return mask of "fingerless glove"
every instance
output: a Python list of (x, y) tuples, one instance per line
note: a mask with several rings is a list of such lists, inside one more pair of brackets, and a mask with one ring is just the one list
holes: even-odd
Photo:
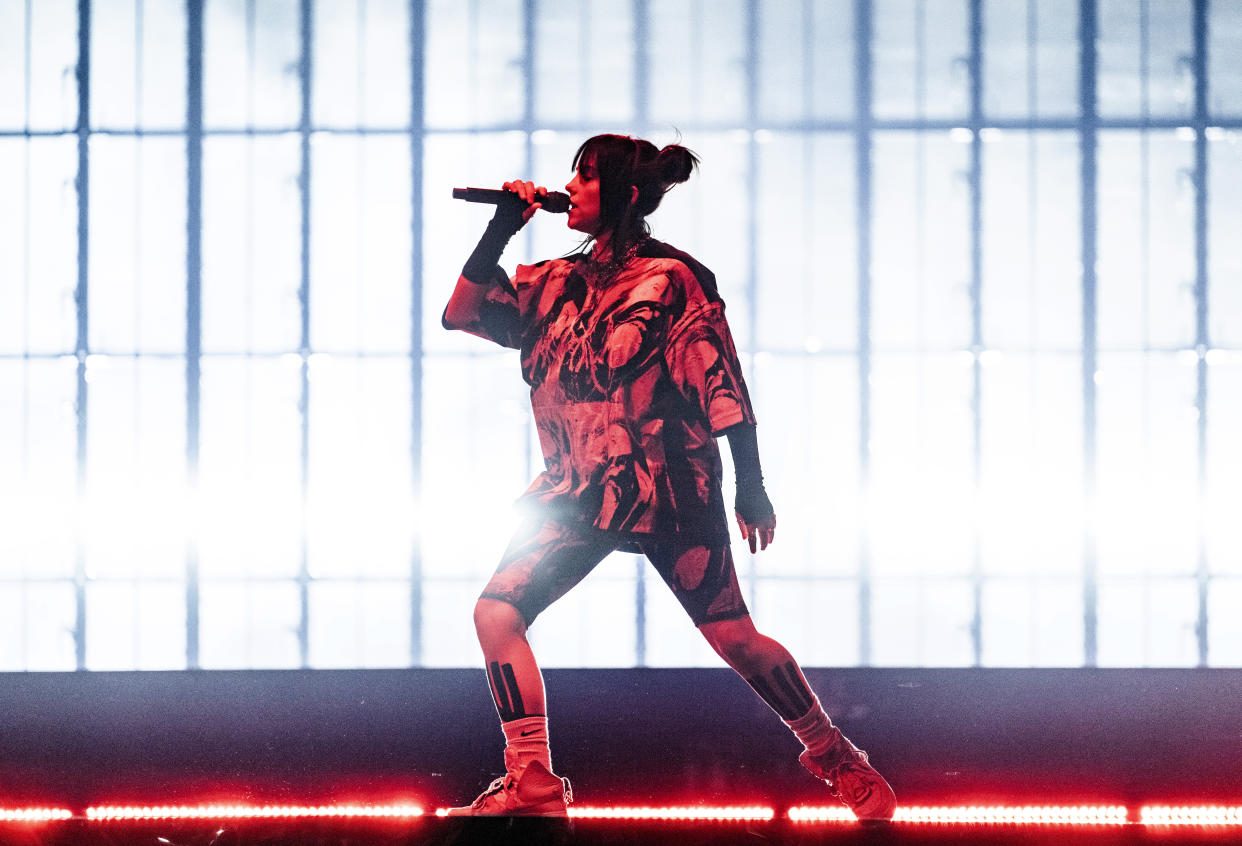
[(522, 216), (528, 205), (515, 194), (511, 199), (498, 204), (495, 213), (462, 270), (462, 276), (475, 284), (486, 284), (495, 278), (500, 258), (509, 241), (523, 226), (525, 222)]
[(757, 523), (774, 515), (774, 509), (765, 490), (757, 445), (756, 426), (749, 424), (737, 424), (722, 433), (727, 436), (734, 465), (736, 487), (735, 510), (747, 523)]

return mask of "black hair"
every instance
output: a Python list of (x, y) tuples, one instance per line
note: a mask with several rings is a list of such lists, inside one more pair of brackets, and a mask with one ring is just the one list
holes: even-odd
[[(608, 236), (611, 250), (616, 254), (635, 241), (651, 233), (645, 218), (657, 209), (666, 193), (674, 185), (687, 181), (700, 161), (692, 151), (678, 144), (672, 144), (659, 149), (649, 141), (621, 135), (601, 134), (588, 139), (575, 152), (572, 167), (577, 172), (586, 162), (592, 162), (600, 183), (600, 213), (598, 226), (592, 237)], [(637, 197), (632, 203), (633, 188), (637, 188)]]

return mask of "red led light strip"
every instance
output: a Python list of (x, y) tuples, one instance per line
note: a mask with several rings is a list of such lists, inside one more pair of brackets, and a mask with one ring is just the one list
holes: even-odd
[(71, 819), (73, 815), (69, 810), (57, 808), (30, 808), (8, 809), (0, 808), (0, 822), (42, 822)]
[(1149, 826), (1242, 826), (1242, 806), (1144, 806), (1140, 812), (1140, 823)]
[[(1084, 826), (1123, 825), (1127, 823), (1127, 809), (1123, 806), (962, 806), (958, 807), (910, 806), (899, 807), (893, 819), (894, 823), (935, 823), (1023, 825), (1071, 825)], [(797, 806), (789, 810), (788, 817), (791, 821), (801, 823), (834, 822), (855, 822), (854, 814), (842, 806)]]
[[(97, 822), (161, 820), (282, 819), (412, 819), (425, 815), (422, 807), (412, 804), (370, 805), (355, 804), (310, 806), (280, 805), (213, 804), (192, 806), (137, 806), (103, 805), (86, 808), (85, 819)], [(899, 808), (892, 822), (920, 824), (1100, 826), (1120, 826), (1130, 822), (1126, 807), (1117, 805), (1081, 806), (1062, 805), (1058, 806), (909, 806)], [(769, 806), (684, 806), (571, 806), (569, 816), (589, 820), (714, 821), (772, 821), (776, 814)], [(1200, 827), (1242, 826), (1242, 806), (1205, 805), (1201, 806), (1147, 805), (1138, 810), (1134, 822), (1148, 827), (1175, 826)], [(792, 806), (786, 814), (791, 823), (855, 823), (855, 815), (842, 805), (818, 806)], [(0, 823), (40, 823), (74, 819), (74, 813), (61, 807), (0, 808)], [(446, 808), (437, 809), (436, 816), (446, 816)]]
[(771, 807), (761, 806), (684, 806), (662, 807), (635, 806), (631, 807), (570, 806), (569, 817), (584, 819), (707, 821), (768, 821), (774, 819), (775, 813)]
[[(775, 811), (769, 806), (668, 806), (664, 807), (646, 806), (571, 806), (568, 810), (568, 816), (577, 819), (681, 821), (771, 821), (775, 816)], [(440, 808), (435, 811), (436, 817), (446, 817), (449, 809)]]
[(94, 806), (86, 809), (86, 819), (96, 821), (192, 819), (283, 819), (306, 818), (412, 818), (422, 816), (424, 812), (418, 805), (405, 804), (380, 806), (360, 805), (280, 806), (219, 805), (193, 806)]

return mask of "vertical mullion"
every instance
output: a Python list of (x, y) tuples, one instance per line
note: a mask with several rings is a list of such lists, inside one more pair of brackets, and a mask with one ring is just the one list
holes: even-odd
[[(411, 69), (410, 155), (411, 159), (411, 353), (411, 481), (417, 514), (422, 515), (423, 495), (422, 451), (424, 433), (423, 420), (423, 233), (424, 87), (425, 0), (409, 0), (409, 42)], [(410, 662), (414, 667), (423, 665), (423, 581), (422, 532), (415, 531), (412, 540), (410, 578), (411, 623)]]
[(1082, 321), (1083, 462), (1085, 499), (1088, 505), (1083, 554), (1084, 642), (1084, 664), (1089, 667), (1096, 666), (1098, 658), (1098, 578), (1096, 449), (1097, 427), (1095, 378), (1097, 367), (1097, 278), (1096, 274), (1097, 246), (1097, 99), (1096, 95), (1097, 31), (1096, 0), (1082, 0), (1080, 7), (1080, 94), (1081, 209)]
[(860, 528), (858, 574), (859, 628), (859, 663), (864, 666), (871, 663), (871, 596), (872, 592), (869, 537), (871, 520), (870, 465), (871, 394), (869, 384), (871, 365), (871, 270), (872, 171), (871, 166), (872, 129), (872, 42), (873, 32), (870, 0), (854, 0), (856, 56), (855, 81), (856, 201), (858, 305), (859, 441), (859, 477), (864, 519)]
[[(650, 77), (649, 68), (650, 55), (648, 49), (649, 27), (649, 5), (647, 0), (632, 0), (632, 10), (634, 25), (634, 96), (635, 132), (638, 137), (647, 137), (649, 114), (648, 110)], [(646, 588), (645, 577), (648, 566), (644, 556), (638, 555), (634, 557), (635, 573), (635, 666), (644, 667), (647, 663), (646, 615)], [(694, 32), (702, 32), (701, 28), (696, 26)]]
[(300, 145), (300, 162), (299, 185), (301, 190), (300, 227), (300, 266), (301, 276), (299, 285), (301, 382), (300, 408), (301, 424), (301, 453), (300, 458), (302, 507), (301, 544), (298, 579), (300, 606), (298, 634), (301, 667), (309, 667), (309, 564), (307, 515), (309, 491), (309, 413), (310, 393), (309, 360), (311, 351), (310, 338), (310, 227), (311, 165), (310, 161), (311, 95), (312, 0), (300, 0), (300, 54), (298, 72), (301, 98), (299, 123)]
[[(202, 128), (203, 8), (201, 0), (186, 0), (187, 22), (187, 98), (186, 131), (187, 169), (186, 271), (187, 276), (186, 329), (186, 446), (187, 477), (192, 502), (196, 502), (199, 482), (201, 342), (201, 226), (202, 204)], [(193, 531), (187, 539), (186, 584), (186, 667), (191, 670), (199, 668), (199, 550), (197, 533)], [(190, 524), (197, 525), (197, 513)]]
[(1206, 356), (1211, 346), (1208, 318), (1208, 153), (1206, 135), (1208, 125), (1207, 32), (1208, 0), (1193, 0), (1193, 67), (1195, 82), (1195, 160), (1194, 164), (1195, 204), (1195, 261), (1196, 273), (1194, 289), (1196, 314), (1197, 383), (1195, 405), (1197, 412), (1197, 456), (1196, 479), (1199, 517), (1197, 521), (1197, 560), (1198, 610), (1196, 628), (1199, 666), (1206, 667), (1209, 660), (1208, 621), (1208, 597), (1210, 582), (1210, 564), (1206, 541), (1203, 514), (1207, 481), (1208, 370)]
[[(537, 0), (523, 0), (523, 37), (524, 51), (522, 56), (523, 98), (522, 129), (524, 136), (523, 158), (525, 178), (530, 178), (533, 166), (533, 144), (531, 139), (535, 126), (535, 53)], [(535, 459), (531, 445), (535, 431), (534, 415), (527, 415), (523, 448), (525, 459), (524, 473), (528, 474)], [(531, 254), (533, 242), (533, 228), (524, 227), (523, 236), (527, 255)]]
[[(758, 196), (758, 153), (756, 134), (759, 127), (758, 97), (760, 4), (758, 0), (749, 0), (746, 6), (745, 105), (746, 113), (747, 151), (745, 177), (747, 194), (751, 197)], [(747, 203), (745, 215), (746, 263), (745, 275), (746, 309), (748, 323), (745, 347), (749, 354), (749, 377), (754, 381), (756, 355), (758, 351), (758, 215), (755, 203)], [(758, 570), (756, 556), (750, 553), (747, 564), (748, 602), (753, 609), (757, 604), (757, 590)]]
[(972, 506), (972, 610), (971, 633), (973, 661), (976, 667), (982, 665), (983, 593), (983, 573), (980, 528), (978, 519), (982, 460), (982, 379), (981, 356), (983, 349), (982, 316), (982, 143), (980, 135), (983, 123), (982, 106), (982, 60), (983, 12), (981, 0), (970, 0), (969, 12), (970, 28), (969, 58), (971, 156), (968, 175), (970, 198), (971, 275), (970, 280), (972, 374), (971, 416), (972, 420)]
[(90, 50), (91, 0), (78, 0), (78, 60), (76, 69), (79, 108), (76, 129), (78, 144), (78, 172), (75, 180), (78, 198), (78, 272), (75, 299), (78, 329), (75, 347), (77, 366), (76, 416), (77, 504), (75, 551), (75, 660), (77, 670), (86, 670), (86, 585), (85, 538), (82, 507), (86, 494), (88, 385), (87, 380), (87, 360), (89, 353), (88, 318), (89, 260), (89, 176)]

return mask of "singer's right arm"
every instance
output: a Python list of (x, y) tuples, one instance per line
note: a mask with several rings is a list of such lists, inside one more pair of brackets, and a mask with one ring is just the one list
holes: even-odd
[[(465, 329), (478, 316), (490, 286), (499, 280), (485, 279), (481, 282), (473, 281), (463, 274), (458, 277), (456, 285), (450, 297), (442, 317), (442, 325), (449, 330)], [(503, 277), (505, 272), (497, 265), (494, 269), (498, 276)]]
[(541, 206), (535, 201), (537, 192), (543, 190), (532, 183), (516, 181), (504, 183), (504, 189), (514, 194), (514, 202), (500, 204), (471, 255), (466, 262), (442, 317), (442, 323), (446, 329), (470, 329), (478, 319), (489, 290), (495, 284), (507, 282), (507, 276), (498, 263), (506, 245), (513, 235), (523, 227)]

